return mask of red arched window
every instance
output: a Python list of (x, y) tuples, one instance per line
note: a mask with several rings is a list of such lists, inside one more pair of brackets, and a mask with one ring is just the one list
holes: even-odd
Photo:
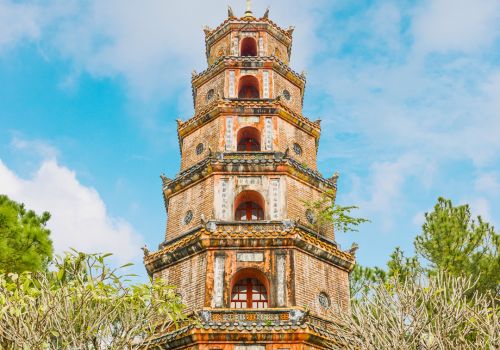
[(250, 127), (246, 127), (239, 130), (237, 137), (238, 141), (237, 150), (245, 152), (246, 151), (260, 151), (260, 132), (256, 128)]
[(237, 150), (240, 151), (260, 151), (260, 146), (257, 140), (253, 138), (249, 137), (248, 138), (244, 138), (239, 141)]
[(255, 39), (250, 37), (245, 37), (241, 42), (241, 56), (257, 56), (257, 44)]
[(236, 197), (234, 202), (235, 214), (235, 220), (240, 221), (264, 220), (264, 215), (265, 201), (261, 194), (256, 191), (247, 190), (239, 193)]
[(231, 308), (268, 308), (268, 300), (266, 287), (256, 278), (243, 278), (238, 281), (233, 287), (231, 295)]
[(251, 201), (247, 201), (240, 204), (236, 210), (236, 220), (243, 221), (247, 221), (264, 220), (264, 214), (262, 208), (256, 203)]
[(259, 82), (257, 78), (253, 76), (249, 75), (240, 78), (239, 83), (239, 89), (238, 98), (245, 99), (257, 99), (260, 97), (259, 92)]

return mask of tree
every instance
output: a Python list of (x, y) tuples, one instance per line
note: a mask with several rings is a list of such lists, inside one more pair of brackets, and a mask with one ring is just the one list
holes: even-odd
[(422, 274), (403, 280), (391, 276), (386, 282), (376, 285), (369, 293), (365, 293), (351, 307), (351, 315), (337, 310), (332, 310), (333, 316), (338, 320), (337, 335), (347, 341), (344, 348), (353, 350), (404, 349), (440, 350), (451, 349), (480, 349), (491, 350), (500, 348), (500, 334), (498, 330), (500, 319), (499, 307), (492, 307), (495, 303), (494, 297), (491, 293), (483, 294), (477, 292), (473, 278), (455, 277), (443, 272), (439, 272), (429, 277)]
[(46, 228), (46, 223), (50, 218), (50, 214), (46, 211), (39, 216), (34, 211), (25, 209), (23, 205), (11, 200), (6, 195), (0, 195), (0, 271), (12, 272), (35, 271), (43, 270), (51, 259), (53, 252), (52, 242), (50, 238), (50, 230)]
[(49, 271), (37, 272), (24, 272), (20, 274), (0, 274), (0, 348), (8, 350), (19, 349), (52, 349), (107, 350), (130, 349), (149, 345), (152, 335), (163, 331), (185, 319), (183, 306), (173, 287), (166, 286), (160, 278), (151, 283), (139, 284), (130, 284), (127, 276), (119, 273), (120, 269), (111, 269), (105, 260), (108, 255), (88, 254), (73, 252), (68, 254), (63, 258), (56, 258)]
[[(387, 264), (387, 277), (395, 277), (402, 281), (419, 276), (422, 271), (431, 276), (443, 270), (454, 276), (463, 276), (467, 278), (478, 279), (473, 288), (481, 293), (492, 292), (498, 296), (500, 292), (500, 236), (489, 223), (483, 221), (480, 216), (473, 220), (469, 205), (454, 206), (450, 200), (439, 198), (432, 212), (425, 214), (425, 222), (422, 227), (422, 232), (416, 236), (414, 243), (417, 255), (410, 257), (405, 257), (404, 253), (400, 248), (396, 248), (392, 254)], [(375, 283), (385, 282), (384, 275), (378, 272), (379, 268), (364, 268), (360, 267), (351, 272), (351, 295), (358, 296), (360, 290), (369, 289)]]
[(476, 287), (480, 292), (493, 291), (498, 295), (500, 291), (500, 234), (496, 233), (493, 226), (486, 222), (479, 216), (473, 219), (469, 205), (453, 206), (452, 202), (440, 197), (432, 212), (425, 214), (425, 222), (422, 228), (422, 233), (416, 237), (414, 245), (418, 256), (425, 259), (429, 262), (428, 273), (435, 273), (435, 271), (444, 270), (455, 276), (464, 276), (478, 279)]
[(368, 294), (371, 289), (382, 281), (385, 281), (387, 275), (385, 271), (377, 267), (364, 267), (358, 264), (356, 264), (351, 272), (349, 276), (351, 298), (355, 301), (363, 295)]

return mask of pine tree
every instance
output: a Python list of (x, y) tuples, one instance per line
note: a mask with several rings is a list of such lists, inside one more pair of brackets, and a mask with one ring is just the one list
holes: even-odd
[(476, 289), (481, 292), (491, 291), (496, 294), (500, 293), (500, 258), (499, 254), (500, 236), (495, 230), (493, 226), (486, 222), (479, 216), (475, 220), (472, 216), (469, 205), (454, 206), (450, 200), (439, 198), (433, 212), (425, 213), (425, 222), (422, 228), (422, 233), (415, 238), (415, 246), (417, 255), (429, 261), (428, 271), (432, 274), (439, 270), (443, 270), (453, 275), (478, 278)]
[(50, 218), (50, 214), (46, 211), (39, 216), (34, 211), (25, 209), (24, 205), (11, 200), (6, 195), (0, 195), (0, 271), (9, 272), (37, 271), (45, 269), (52, 257), (53, 251), (52, 242), (50, 238), (50, 230), (46, 228), (46, 223)]

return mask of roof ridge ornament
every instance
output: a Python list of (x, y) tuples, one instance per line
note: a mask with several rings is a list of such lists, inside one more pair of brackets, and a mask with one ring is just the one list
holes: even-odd
[(269, 13), (270, 7), (268, 6), (265, 11), (264, 15), (263, 16), (264, 19), (268, 19), (269, 15)]
[(235, 16), (232, 8), (229, 4), (228, 6), (228, 18), (233, 19), (231, 18), (235, 18)]

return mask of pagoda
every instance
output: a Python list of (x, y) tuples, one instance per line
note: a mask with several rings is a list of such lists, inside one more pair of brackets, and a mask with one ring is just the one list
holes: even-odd
[(343, 348), (334, 328), (334, 312), (347, 312), (349, 308), (349, 274), (354, 266), (354, 254), (339, 249), (332, 226), (315, 227), (315, 214), (305, 203), (319, 199), (326, 194), (335, 199), (337, 175), (327, 179), (317, 171), (317, 154), (321, 124), (302, 115), (306, 78), (289, 67), (292, 44), (293, 27), (283, 29), (268, 18), (268, 9), (261, 18), (255, 17), (247, 1), (247, 9), (242, 17), (237, 17), (229, 7), (227, 19), (215, 29), (204, 28), (208, 69), (192, 76), (194, 116), (177, 124), (181, 158), (180, 172), (173, 180), (162, 176), (163, 193), (167, 216), (165, 239), (156, 252), (148, 252), (143, 259), (149, 275), (176, 287), (188, 312), (196, 316), (198, 321), (160, 332), (153, 340), (153, 349), (271, 350)]

